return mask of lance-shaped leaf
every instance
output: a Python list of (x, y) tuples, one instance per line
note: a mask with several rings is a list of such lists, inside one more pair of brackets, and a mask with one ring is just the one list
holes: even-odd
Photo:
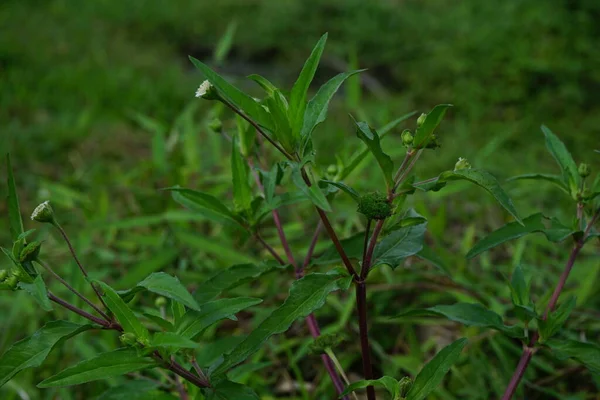
[(338, 188), (342, 190), (352, 197), (352, 198), (355, 202), (359, 203), (360, 199), (360, 194), (355, 190), (349, 186), (342, 182), (340, 182), (334, 181), (323, 179), (321, 181)]
[(557, 219), (545, 217), (542, 213), (537, 213), (523, 219), (522, 224), (515, 222), (509, 223), (498, 229), (476, 243), (466, 256), (468, 258), (474, 257), (488, 250), (508, 241), (516, 239), (532, 233), (543, 233), (549, 241), (555, 242), (559, 242), (571, 236), (575, 231), (561, 224)]
[(559, 359), (573, 358), (582, 364), (594, 374), (600, 374), (600, 345), (593, 343), (576, 341), (574, 340), (568, 340), (550, 339), (545, 343)]
[(488, 172), (474, 168), (464, 169), (444, 172), (434, 179), (429, 180), (422, 184), (413, 184), (415, 188), (426, 191), (432, 190), (436, 191), (441, 189), (448, 181), (459, 180), (467, 180), (488, 191), (498, 202), (505, 209), (520, 223), (522, 223), (511, 200), (499, 184), (496, 178)]
[(114, 386), (102, 393), (96, 400), (131, 400), (154, 399), (160, 399), (160, 392), (155, 390), (160, 386), (160, 382), (151, 381), (143, 379), (135, 380), (127, 381), (120, 385)]
[(223, 373), (232, 367), (242, 362), (257, 351), (271, 336), (286, 331), (295, 320), (305, 317), (323, 305), (327, 296), (330, 292), (342, 289), (346, 290), (351, 282), (351, 277), (340, 277), (339, 275), (314, 273), (294, 282), (286, 300), (281, 306), (274, 311), (231, 352), (225, 356), (223, 363), (215, 369), (214, 375)]
[(236, 264), (218, 273), (199, 285), (194, 293), (194, 297), (201, 305), (217, 297), (225, 290), (233, 288), (274, 270), (287, 267), (274, 263), (250, 264)]
[(73, 366), (68, 368), (38, 384), (39, 388), (58, 387), (76, 385), (92, 381), (110, 378), (145, 369), (157, 366), (157, 362), (151, 358), (139, 356), (136, 349), (128, 348), (100, 354), (90, 359), (81, 362)]
[(44, 311), (52, 311), (53, 308), (49, 299), (47, 291), (46, 286), (41, 275), (39, 275), (31, 282), (33, 283), (19, 282), (19, 287), (23, 289), (34, 298)]
[(149, 339), (149, 333), (145, 326), (138, 319), (124, 301), (114, 289), (108, 285), (100, 281), (94, 281), (98, 283), (104, 292), (103, 297), (107, 306), (116, 317), (118, 321), (126, 332), (133, 333), (139, 339)]
[(542, 125), (541, 129), (544, 133), (546, 146), (548, 150), (552, 155), (560, 167), (562, 172), (564, 183), (570, 188), (578, 188), (581, 183), (581, 178), (578, 173), (578, 168), (570, 153), (562, 141), (546, 126)]
[(194, 348), (199, 347), (199, 344), (193, 341), (188, 338), (178, 334), (174, 332), (156, 332), (153, 336), (150, 342), (149, 346), (154, 347), (161, 347), (171, 349)]
[(141, 291), (146, 290), (174, 300), (192, 309), (199, 310), (200, 308), (196, 301), (193, 297), (181, 283), (178, 278), (162, 272), (153, 273), (139, 283), (137, 283), (135, 287), (126, 291), (120, 291), (118, 292), (125, 301), (129, 301), (135, 294)]
[(407, 395), (406, 400), (421, 400), (426, 399), (429, 394), (434, 391), (436, 387), (440, 384), (451, 367), (458, 359), (464, 347), (467, 343), (467, 339), (462, 338), (447, 346), (435, 355), (436, 356), (425, 365), (415, 379), (413, 384)]
[(372, 266), (383, 264), (387, 264), (394, 269), (406, 258), (416, 254), (422, 250), (427, 223), (424, 218), (412, 210), (407, 213), (407, 217), (416, 218), (423, 218), (418, 224), (412, 225), (396, 229), (382, 239), (376, 246), (374, 252)]
[(7, 193), (8, 191), (7, 199), (10, 231), (12, 240), (16, 242), (20, 240), (19, 237), (24, 231), (16, 187), (11, 162), (10, 156), (8, 153), (6, 157), (7, 173)]
[(419, 317), (438, 316), (446, 318), (452, 321), (458, 322), (466, 326), (472, 326), (484, 328), (491, 328), (502, 332), (511, 337), (518, 338), (524, 338), (523, 328), (516, 326), (508, 326), (503, 323), (501, 316), (494, 312), (485, 308), (483, 305), (475, 303), (457, 303), (452, 305), (440, 305), (424, 309), (417, 309), (404, 312), (396, 316), (396, 318)]
[(312, 133), (316, 126), (325, 121), (327, 115), (329, 103), (337, 91), (346, 79), (358, 73), (365, 71), (364, 69), (350, 72), (338, 74), (327, 82), (321, 87), (313, 98), (309, 101), (304, 115), (304, 119), (301, 134), (304, 142), (311, 137)]
[(218, 74), (205, 64), (191, 56), (188, 58), (202, 73), (205, 77), (219, 92), (224, 98), (256, 122), (269, 130), (273, 130), (273, 122), (270, 114), (258, 102), (229, 83)]
[(294, 137), (298, 138), (303, 125), (305, 111), (307, 106), (306, 101), (308, 88), (313, 79), (321, 57), (328, 37), (326, 32), (319, 40), (313, 49), (309, 57), (305, 63), (300, 74), (293, 87), (290, 96), (290, 118), (291, 126), (293, 131)]
[(172, 196), (175, 201), (187, 208), (193, 211), (203, 212), (207, 211), (219, 221), (221, 221), (238, 224), (244, 226), (244, 221), (226, 206), (218, 199), (210, 194), (190, 189), (178, 187), (164, 189), (172, 191)]
[(180, 335), (187, 338), (192, 339), (196, 337), (206, 329), (215, 323), (226, 318), (235, 319), (235, 314), (242, 310), (262, 302), (262, 299), (241, 297), (240, 298), (222, 299), (217, 300), (203, 304), (202, 311), (189, 311), (185, 313), (176, 326), (176, 332)]
[(332, 210), (330, 205), (326, 197), (321, 190), (318, 185), (314, 185), (308, 186), (302, 177), (300, 166), (296, 163), (291, 163), (292, 169), (292, 175), (291, 175), (293, 183), (298, 187), (315, 206), (326, 212), (331, 212)]
[(244, 385), (227, 380), (225, 380), (208, 389), (202, 389), (205, 395), (207, 400), (259, 400), (258, 395), (250, 388)]
[(339, 398), (349, 394), (354, 391), (371, 386), (379, 386), (385, 388), (394, 400), (399, 399), (399, 382), (395, 378), (388, 376), (384, 376), (380, 378), (372, 380), (362, 380), (353, 383), (346, 387), (344, 391), (340, 394)]
[(438, 126), (442, 120), (448, 108), (453, 106), (450, 104), (441, 104), (434, 107), (427, 115), (424, 122), (417, 129), (414, 136), (413, 143), (414, 148), (418, 149), (421, 148), (426, 147), (432, 136), (435, 130)]
[(563, 302), (553, 311), (548, 316), (546, 320), (542, 319), (538, 320), (540, 339), (540, 343), (543, 343), (555, 335), (562, 327), (570, 315), (576, 304), (576, 296), (572, 296)]
[(252, 191), (248, 180), (249, 174), (249, 168), (246, 162), (240, 153), (238, 136), (234, 136), (232, 142), (231, 167), (232, 175), (234, 206), (237, 212), (243, 212), (250, 209), (252, 201)]
[(31, 336), (20, 341), (12, 345), (0, 358), (0, 387), (21, 371), (26, 369), (40, 366), (54, 347), (58, 344), (70, 338), (79, 333), (91, 328), (91, 325), (85, 325), (77, 324), (66, 321), (54, 321), (48, 323)]
[(356, 130), (357, 135), (367, 146), (376, 159), (377, 162), (384, 176), (385, 182), (388, 187), (389, 188), (392, 183), (393, 163), (390, 157), (382, 150), (379, 136), (375, 130), (370, 127), (366, 122), (358, 122), (353, 119), (357, 129)]
[[(363, 255), (364, 241), (365, 231), (352, 235), (351, 237), (343, 239), (340, 242), (348, 258), (360, 260)], [(317, 265), (324, 265), (338, 263), (342, 263), (339, 253), (334, 245), (332, 244), (318, 257), (312, 261)]]
[(570, 194), (569, 188), (563, 181), (562, 177), (556, 175), (536, 173), (532, 173), (528, 174), (524, 174), (512, 177), (506, 180), (508, 181), (523, 180), (528, 180), (545, 181), (550, 182), (561, 189), (563, 191), (568, 194)]

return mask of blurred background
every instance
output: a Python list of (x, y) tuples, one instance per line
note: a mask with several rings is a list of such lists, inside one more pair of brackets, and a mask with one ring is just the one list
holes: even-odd
[[(426, 178), (453, 167), (457, 157), (467, 157), (473, 166), (488, 169), (502, 181), (511, 176), (531, 172), (558, 173), (554, 160), (545, 151), (540, 125), (545, 124), (561, 137), (578, 162), (589, 162), (596, 174), (600, 158), (590, 150), (600, 148), (600, 4), (597, 0), (515, 0), (499, 2), (475, 0), (217, 0), (120, 0), (3, 0), (0, 4), (0, 154), (11, 153), (24, 217), (41, 201), (49, 199), (96, 277), (115, 281), (120, 288), (135, 283), (152, 271), (163, 270), (178, 274), (184, 282), (193, 282), (233, 263), (257, 261), (264, 257), (260, 248), (202, 216), (189, 216), (159, 189), (178, 184), (229, 197), (229, 143), (209, 128), (215, 117), (223, 119), (226, 129), (235, 127), (230, 114), (193, 96), (202, 78), (188, 60), (188, 54), (202, 60), (252, 94), (260, 95), (260, 88), (243, 77), (256, 72), (289, 91), (313, 45), (324, 32), (329, 32), (328, 43), (313, 85), (313, 90), (337, 73), (360, 67), (369, 71), (348, 81), (331, 106), (328, 120), (315, 133), (318, 153), (317, 164), (324, 168), (361, 147), (352, 130), (348, 112), (378, 127), (410, 111), (426, 112), (439, 103), (454, 103), (439, 131), (442, 148), (423, 157), (417, 173)], [(508, 295), (494, 280), (507, 275), (518, 262), (546, 268), (548, 275), (533, 283), (541, 298), (563, 263), (565, 248), (545, 245), (543, 240), (518, 241), (495, 258), (468, 264), (463, 256), (477, 237), (509, 220), (484, 192), (458, 184), (447, 191), (417, 198), (411, 204), (430, 219), (430, 243), (439, 245), (453, 278), (486, 293), (492, 299)], [(499, 338), (465, 368), (445, 395), (460, 398), (491, 398), (501, 390), (518, 352), (518, 344)], [(568, 223), (573, 217), (569, 199), (542, 183), (503, 183), (523, 216), (541, 210)], [(2, 292), (0, 350), (57, 315), (45, 315), (22, 293), (17, 304)], [(52, 372), (52, 362), (47, 370), (23, 373), (0, 391), (1, 398), (15, 398), (21, 389), (34, 398), (92, 398), (108, 386), (100, 383), (75, 390), (37, 391), (34, 384)], [(381, 351), (377, 356), (389, 373), (417, 371), (432, 344), (421, 336), (422, 332), (397, 334), (428, 345), (419, 354), (402, 354), (394, 339), (380, 332)], [(64, 264), (64, 274), (75, 281), (80, 278), (57, 236), (37, 226), (48, 258)], [(590, 259), (584, 274), (574, 273), (573, 282), (587, 285), (577, 305), (597, 311), (595, 282), (600, 267)], [(409, 287), (409, 295), (400, 298), (382, 291), (380, 311), (409, 304), (433, 304), (449, 298), (411, 294)], [(285, 213), (294, 246), (303, 251), (306, 229), (301, 216), (313, 214), (288, 209)], [(372, 189), (378, 175), (370, 159), (348, 183), (360, 189)], [(111, 346), (110, 340), (79, 341), (67, 354), (74, 360)], [(335, 213), (349, 222), (339, 228), (349, 236), (362, 224), (350, 204), (342, 201)], [(398, 163), (403, 151), (399, 141), (401, 129), (414, 127), (414, 120), (388, 135), (386, 148)], [(467, 393), (456, 388), (479, 368), (497, 368), (497, 374), (476, 378), (478, 387)], [(584, 373), (580, 384), (567, 381), (555, 393), (580, 390), (585, 395), (593, 387), (591, 377)], [(242, 376), (268, 388), (281, 381), (258, 369)], [(258, 290), (268, 296), (290, 280), (274, 277)], [(333, 319), (347, 303), (334, 299), (322, 312)], [(0, 220), (2, 245), (9, 246), (7, 218)], [(542, 389), (531, 389), (529, 398), (549, 398), (541, 383)], [(351, 353), (343, 363), (360, 374)], [(400, 353), (386, 359), (384, 349), (392, 347)], [(525, 248), (534, 242), (541, 251), (526, 253)], [(396, 284), (396, 279), (382, 272), (381, 280)], [(1, 202), (0, 213), (6, 215), (6, 203)], [(489, 300), (501, 309), (501, 301)], [(276, 306), (280, 296), (267, 305)]]

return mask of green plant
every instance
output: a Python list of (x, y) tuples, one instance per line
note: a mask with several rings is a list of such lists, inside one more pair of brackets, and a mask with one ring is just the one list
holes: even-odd
[[(496, 329), (514, 339), (529, 339), (528, 325), (537, 319), (540, 333), (532, 335), (525, 353), (530, 358), (537, 339), (569, 357), (584, 358), (580, 350), (591, 351), (593, 344), (551, 341), (575, 304), (571, 300), (551, 314), (576, 255), (587, 240), (599, 234), (592, 228), (598, 216), (599, 180), (589, 188), (585, 182), (590, 168), (577, 168), (559, 139), (544, 127), (548, 146), (563, 170), (563, 176), (531, 175), (520, 177), (552, 180), (577, 202), (577, 230), (569, 229), (553, 219), (551, 228), (546, 228), (539, 213), (521, 220), (510, 198), (490, 173), (473, 167), (461, 157), (453, 168), (429, 179), (417, 181), (413, 169), (424, 152), (437, 151), (445, 135), (435, 133), (451, 104), (440, 104), (418, 118), (414, 130), (401, 133), (406, 155), (398, 167), (382, 147), (381, 138), (415, 113), (404, 115), (379, 130), (352, 118), (356, 135), (366, 148), (323, 172), (315, 162), (314, 129), (325, 120), (331, 99), (345, 81), (362, 70), (339, 74), (324, 84), (310, 101), (307, 94), (326, 43), (325, 34), (313, 49), (289, 95), (258, 74), (250, 76), (265, 92), (265, 97), (258, 100), (242, 92), (202, 62), (190, 58), (206, 79), (199, 87), (195, 97), (217, 102), (234, 112), (236, 121), (233, 135), (221, 122), (211, 124), (212, 129), (231, 139), (231, 171), (233, 208), (210, 193), (177, 186), (168, 188), (176, 202), (263, 246), (275, 260), (256, 264), (235, 265), (198, 284), (193, 295), (174, 276), (155, 272), (126, 290), (117, 291), (102, 280), (91, 278), (47, 201), (32, 213), (32, 220), (52, 225), (62, 237), (82, 275), (86, 278), (100, 306), (71, 286), (42, 258), (40, 242), (26, 240), (33, 231), (24, 231), (9, 158), (8, 205), (13, 249), (3, 249), (13, 266), (1, 274), (3, 290), (26, 290), (48, 311), (54, 302), (91, 322), (84, 325), (61, 320), (49, 323), (32, 336), (14, 345), (0, 359), (0, 384), (4, 384), (22, 369), (39, 366), (54, 347), (81, 332), (100, 329), (118, 332), (123, 347), (97, 355), (40, 382), (40, 388), (73, 385), (159, 367), (176, 375), (167, 388), (185, 398), (191, 395), (199, 399), (258, 399), (253, 389), (229, 379), (231, 371), (256, 353), (272, 336), (286, 331), (296, 319), (304, 318), (333, 385), (340, 398), (365, 387), (368, 400), (376, 399), (375, 386), (383, 387), (393, 399), (421, 400), (430, 396), (459, 357), (468, 340), (459, 338), (438, 352), (414, 378), (384, 376), (377, 379), (373, 371), (367, 297), (369, 273), (386, 264), (394, 270), (411, 255), (432, 261), (432, 250), (424, 246), (427, 219), (403, 205), (408, 197), (420, 192), (439, 191), (452, 181), (468, 181), (486, 190), (516, 220), (479, 242), (467, 256), (474, 256), (508, 240), (541, 230), (553, 241), (573, 236), (577, 240), (565, 273), (544, 315), (538, 318), (529, 296), (529, 288), (520, 269), (516, 269), (511, 282), (512, 300), (521, 321), (520, 325), (506, 325), (501, 316), (479, 304), (460, 303), (406, 311), (397, 317), (439, 315), (467, 325)], [(243, 297), (215, 299), (224, 291), (273, 271), (281, 272), (293, 267), (295, 279), (286, 301), (263, 318), (245, 338), (221, 352), (221, 357), (205, 366), (197, 363), (198, 345), (196, 339), (212, 325), (260, 303), (263, 299)], [(360, 343), (364, 380), (350, 384), (335, 352), (339, 338), (323, 336), (315, 314), (333, 291), (347, 291), (354, 284), (359, 335), (355, 339)], [(310, 202), (318, 217), (302, 263), (296, 256), (278, 209), (292, 205), (303, 213)], [(340, 239), (332, 220), (332, 204), (339, 192), (348, 195), (364, 218), (364, 229), (351, 238)], [(374, 157), (383, 179), (379, 192), (361, 193), (344, 182), (369, 153)], [(87, 304), (100, 316), (93, 315), (48, 291), (36, 263)], [(260, 231), (273, 223), (284, 255), (265, 240)], [(323, 230), (333, 245), (319, 256), (313, 254)], [(505, 398), (510, 398), (526, 366), (521, 364)], [(144, 306), (143, 299), (148, 292), (159, 295), (152, 307)], [(165, 164), (158, 144), (153, 152), (158, 165)], [(321, 272), (310, 272), (308, 268), (318, 265)], [(156, 143), (165, 141), (158, 129)], [(167, 316), (167, 298), (172, 308)]]

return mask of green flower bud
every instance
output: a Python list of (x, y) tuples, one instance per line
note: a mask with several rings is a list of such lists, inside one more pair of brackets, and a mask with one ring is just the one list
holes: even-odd
[(360, 197), (359, 202), (358, 208), (358, 212), (364, 215), (369, 219), (381, 220), (386, 218), (392, 215), (392, 205), (387, 201), (387, 197), (385, 195), (378, 192), (367, 194)]
[(125, 345), (129, 346), (133, 346), (137, 344), (137, 339), (136, 335), (130, 332), (123, 334), (119, 336), (120, 341)]
[(223, 128), (222, 122), (220, 119), (214, 118), (208, 125), (208, 127), (213, 131), (217, 133), (221, 133)]
[(406, 396), (411, 388), (413, 383), (410, 377), (404, 377), (398, 382), (399, 394), (402, 399)]
[(209, 100), (217, 100), (221, 98), (216, 88), (206, 79), (198, 88), (195, 93), (195, 97), (201, 98)]
[(402, 141), (404, 145), (405, 146), (409, 146), (413, 144), (414, 138), (414, 137), (410, 130), (406, 129), (402, 132), (401, 137)]
[(337, 174), (338, 170), (338, 169), (337, 165), (333, 164), (332, 164), (327, 167), (327, 174), (330, 175), (334, 176)]
[(17, 289), (17, 284), (18, 286), (19, 281), (18, 277), (16, 275), (12, 275), (8, 277), (4, 282), (10, 289), (15, 290)]
[(55, 224), (54, 212), (51, 206), (49, 201), (45, 201), (36, 207), (31, 215), (31, 219), (38, 222)]
[(417, 127), (418, 127), (422, 126), (426, 119), (427, 115), (428, 114), (422, 113), (417, 120)]
[(471, 168), (471, 166), (467, 159), (460, 157), (456, 163), (454, 169), (454, 171), (462, 170)]
[(4, 269), (2, 270), (0, 270), (0, 282), (1, 282), (5, 281), (8, 277), (10, 272)]
[(591, 169), (589, 165), (585, 163), (581, 163), (578, 168), (578, 172), (581, 177), (584, 178), (588, 177), (591, 173)]
[(161, 296), (155, 300), (155, 305), (157, 308), (161, 308), (166, 306), (167, 302), (166, 298)]
[(41, 242), (35, 241), (26, 245), (22, 250), (20, 254), (19, 261), (22, 263), (35, 261), (38, 257), (41, 249)]

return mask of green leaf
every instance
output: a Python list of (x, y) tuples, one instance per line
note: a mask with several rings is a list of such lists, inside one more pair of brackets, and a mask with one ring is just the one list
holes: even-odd
[(100, 395), (97, 400), (137, 400), (153, 398), (154, 393), (148, 393), (159, 387), (160, 383), (142, 379), (139, 380), (129, 381), (121, 385), (111, 387)]
[(288, 117), (288, 103), (283, 94), (277, 89), (273, 93), (273, 95), (268, 97), (264, 101), (272, 116), (274, 121), (274, 127), (273, 134), (277, 140), (283, 144), (284, 148), (292, 152), (295, 151), (295, 146), (298, 140), (292, 136), (292, 131)]
[(346, 387), (344, 391), (339, 395), (339, 399), (340, 398), (349, 394), (354, 391), (371, 386), (379, 386), (385, 388), (391, 395), (393, 400), (399, 400), (399, 390), (398, 383), (399, 383), (396, 379), (389, 376), (384, 376), (380, 378), (375, 380), (362, 380), (353, 383)]
[(262, 299), (242, 297), (239, 298), (221, 299), (202, 304), (202, 311), (187, 311), (179, 322), (176, 327), (176, 332), (180, 335), (187, 338), (192, 339), (197, 336), (210, 326), (215, 323), (226, 318), (232, 319), (237, 312), (262, 302)]
[(538, 322), (540, 337), (540, 343), (543, 343), (555, 335), (562, 327), (570, 315), (576, 304), (576, 296), (572, 296), (563, 302), (552, 312), (548, 314), (547, 320), (539, 319)]
[(530, 297), (530, 284), (526, 280), (522, 269), (520, 265), (517, 265), (514, 270), (512, 275), (510, 284), (511, 294), (512, 301), (514, 305), (529, 306), (531, 302)]
[(446, 275), (451, 276), (447, 265), (443, 259), (437, 254), (433, 250), (433, 249), (425, 244), (423, 244), (423, 248), (414, 256), (421, 258), (421, 259), (429, 262), (438, 269)]
[(305, 63), (291, 91), (290, 98), (290, 121), (294, 137), (298, 138), (303, 125), (305, 112), (307, 106), (306, 101), (308, 89), (312, 81), (321, 57), (329, 34), (325, 33), (319, 40), (313, 49), (309, 57)]
[(242, 362), (257, 351), (271, 336), (286, 331), (295, 320), (305, 317), (323, 305), (328, 294), (333, 291), (347, 289), (351, 281), (351, 277), (341, 277), (337, 275), (316, 273), (308, 275), (294, 282), (286, 300), (281, 306), (274, 311), (231, 352), (225, 356), (223, 363), (216, 368), (213, 374), (223, 373), (232, 367)]
[(456, 180), (467, 180), (481, 187), (490, 193), (498, 202), (502, 206), (520, 223), (522, 223), (511, 200), (501, 187), (495, 177), (486, 171), (473, 168), (453, 171), (447, 171), (442, 173), (435, 179), (427, 181), (425, 184), (417, 185), (413, 185), (415, 188), (426, 191), (431, 190), (438, 190), (445, 185), (446, 182)]
[(24, 231), (16, 187), (11, 162), (10, 156), (8, 153), (6, 157), (7, 173), (7, 193), (8, 191), (7, 199), (10, 231), (12, 240), (16, 242), (20, 240), (19, 237)]
[(229, 83), (205, 64), (191, 56), (188, 58), (202, 73), (205, 77), (219, 92), (224, 98), (256, 122), (269, 130), (273, 130), (273, 122), (270, 114), (258, 102)]
[(424, 309), (415, 309), (404, 312), (396, 316), (396, 318), (437, 316), (440, 316), (467, 326), (472, 326), (484, 328), (491, 328), (500, 331), (513, 338), (524, 338), (523, 329), (517, 326), (510, 326), (504, 325), (501, 316), (479, 304), (475, 303), (457, 303), (452, 305), (440, 305)]
[(462, 338), (447, 346), (436, 354), (434, 358), (427, 363), (415, 379), (413, 384), (407, 395), (406, 400), (421, 400), (426, 399), (429, 394), (440, 384), (451, 367), (458, 359), (464, 347), (467, 343), (467, 339)]
[(194, 211), (205, 209), (213, 212), (224, 219), (237, 224), (244, 225), (243, 220), (237, 216), (226, 206), (218, 199), (210, 194), (190, 189), (186, 189), (178, 187), (165, 188), (165, 190), (173, 191), (173, 199), (181, 205)]
[(123, 375), (129, 373), (157, 366), (157, 362), (147, 357), (138, 356), (137, 350), (128, 348), (99, 354), (90, 359), (81, 362), (41, 382), (37, 386), (41, 388), (70, 386), (84, 383)]
[(568, 194), (570, 194), (569, 188), (565, 184), (560, 176), (548, 174), (534, 173), (524, 174), (512, 177), (506, 180), (508, 181), (523, 180), (547, 181), (552, 183)]
[(22, 282), (29, 283), (34, 283), (33, 273), (27, 270), (13, 255), (14, 254), (1, 246), (0, 249), (20, 272), (21, 273), (19, 278)]
[(544, 134), (546, 146), (548, 150), (552, 155), (560, 167), (563, 175), (563, 182), (570, 188), (578, 188), (581, 183), (581, 178), (578, 173), (578, 168), (570, 153), (564, 144), (550, 129), (543, 125), (541, 128)]
[(301, 136), (305, 142), (311, 137), (312, 133), (316, 126), (325, 121), (327, 115), (329, 103), (337, 91), (346, 79), (358, 73), (365, 71), (364, 69), (350, 72), (338, 74), (327, 82), (321, 87), (313, 98), (309, 101), (304, 115), (304, 119), (301, 132)]
[(414, 137), (413, 144), (414, 148), (418, 149), (426, 147), (434, 132), (442, 120), (446, 112), (453, 105), (449, 104), (441, 104), (434, 107), (427, 115), (425, 120), (421, 126), (417, 128)]
[(338, 188), (350, 195), (355, 202), (359, 203), (360, 199), (360, 194), (355, 190), (342, 182), (339, 182), (323, 179), (321, 181)]
[(110, 310), (115, 315), (125, 332), (129, 332), (135, 334), (138, 339), (149, 339), (149, 332), (145, 327), (138, 319), (124, 301), (114, 289), (108, 285), (100, 281), (94, 281), (98, 283), (104, 292), (103, 297), (107, 306)]
[(226, 380), (220, 382), (212, 388), (204, 389), (204, 392), (206, 396), (206, 400), (259, 400), (258, 395), (250, 388), (244, 385)]
[(54, 347), (58, 344), (82, 332), (91, 328), (91, 325), (85, 325), (77, 324), (65, 321), (54, 321), (48, 323), (29, 337), (21, 340), (10, 347), (0, 358), (0, 387), (7, 383), (13, 377), (22, 370), (40, 366)]
[(240, 264), (234, 265), (218, 273), (199, 285), (194, 293), (194, 297), (201, 305), (217, 297), (224, 291), (240, 285), (246, 282), (259, 277), (262, 275), (277, 269), (285, 268), (276, 263), (248, 264)]
[(195, 348), (199, 347), (199, 344), (193, 341), (188, 338), (176, 333), (172, 332), (156, 332), (153, 336), (150, 342), (150, 347), (165, 347), (173, 349), (190, 348)]
[(216, 63), (220, 63), (224, 61), (231, 48), (233, 44), (236, 31), (238, 26), (237, 21), (233, 20), (228, 23), (225, 32), (218, 41), (213, 54), (214, 59)]
[(600, 346), (596, 344), (592, 343), (581, 342), (573, 340), (569, 340), (549, 339), (545, 344), (546, 346), (550, 347), (555, 355), (560, 359), (573, 358), (582, 364), (594, 374), (600, 374)]
[[(417, 225), (413, 225), (396, 229), (382, 239), (376, 246), (374, 252), (372, 266), (383, 264), (387, 264), (394, 269), (399, 265), (401, 261), (408, 257), (416, 254), (422, 250), (427, 223), (425, 220)], [(411, 209), (405, 216), (415, 218), (422, 217)]]
[(292, 167), (292, 180), (296, 186), (300, 189), (313, 204), (322, 210), (326, 212), (331, 212), (332, 210), (330, 205), (326, 197), (318, 186), (319, 185), (314, 185), (308, 186), (302, 177), (299, 165), (293, 162)]
[[(360, 232), (340, 241), (341, 245), (349, 259), (362, 259), (364, 243), (364, 232)], [(339, 253), (334, 245), (332, 244), (317, 258), (313, 260), (313, 263), (317, 265), (324, 265), (337, 263), (341, 263), (341, 259)]]
[(41, 275), (38, 275), (33, 281), (33, 283), (19, 282), (19, 287), (23, 289), (35, 299), (44, 311), (52, 311), (53, 308), (49, 299), (47, 291), (46, 286)]
[(163, 272), (158, 272), (151, 274), (133, 288), (119, 293), (126, 302), (130, 300), (134, 294), (145, 289), (149, 291), (174, 300), (192, 309), (199, 310), (200, 308), (198, 304), (194, 298), (180, 282), (179, 279)]
[(377, 162), (384, 176), (388, 190), (392, 183), (392, 177), (394, 165), (389, 155), (384, 153), (381, 147), (379, 136), (375, 130), (370, 127), (366, 122), (358, 122), (353, 119), (354, 122), (357, 128), (356, 131), (357, 135), (367, 146), (376, 159)]
[(575, 231), (561, 224), (558, 220), (545, 217), (542, 213), (537, 213), (524, 218), (521, 224), (514, 222), (509, 223), (498, 229), (476, 243), (466, 256), (468, 258), (472, 258), (488, 250), (508, 241), (513, 240), (532, 233), (543, 233), (547, 239), (553, 242), (559, 242), (571, 236)]
[(248, 180), (249, 174), (249, 167), (245, 160), (242, 156), (239, 149), (239, 140), (237, 136), (234, 136), (232, 142), (231, 168), (232, 172), (233, 192), (234, 205), (236, 212), (243, 212), (248, 210), (251, 208), (252, 198), (252, 191)]

